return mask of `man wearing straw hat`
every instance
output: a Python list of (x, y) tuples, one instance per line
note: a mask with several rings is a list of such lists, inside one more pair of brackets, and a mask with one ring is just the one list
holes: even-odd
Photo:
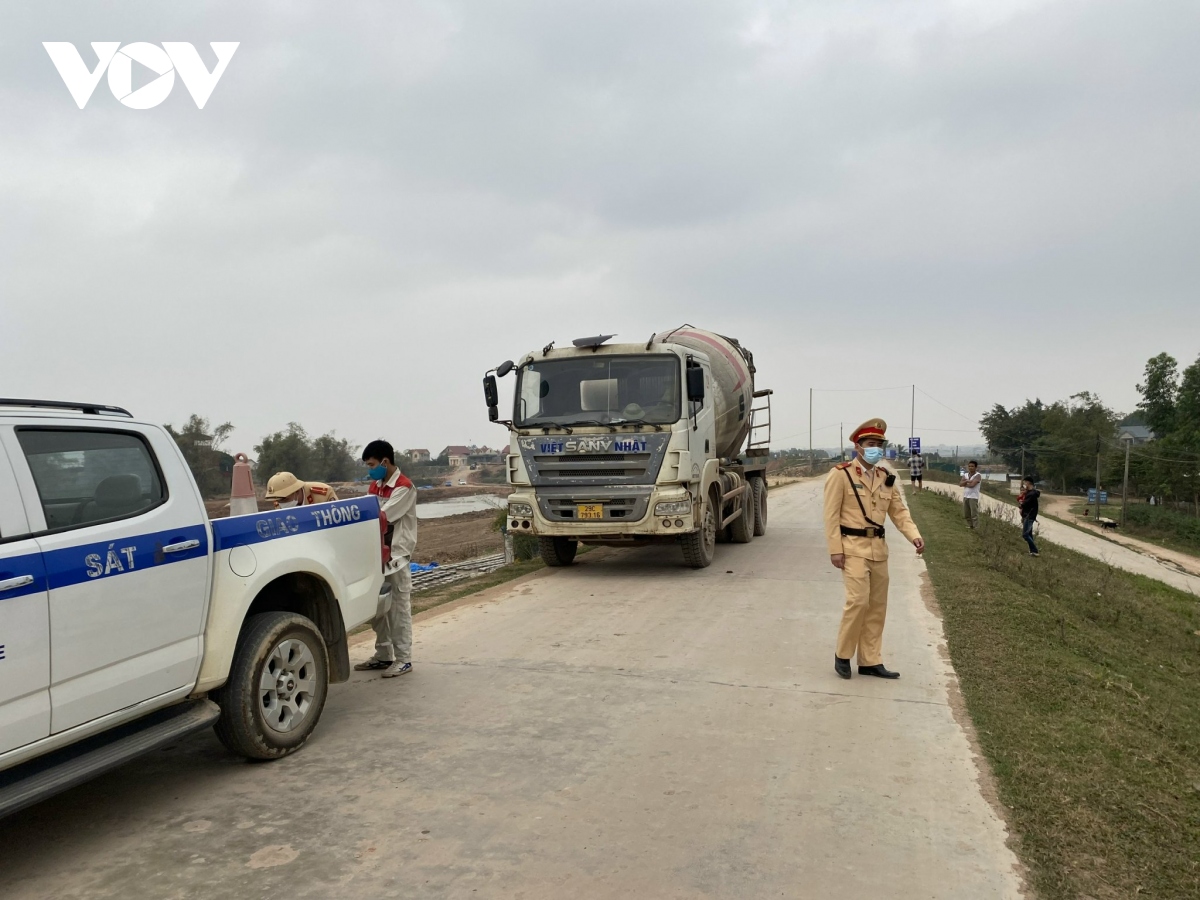
[(886, 442), (886, 423), (877, 418), (864, 423), (849, 436), (856, 447), (856, 457), (829, 470), (824, 491), (824, 523), (831, 563), (842, 571), (846, 597), (835, 653), (835, 671), (841, 678), (851, 678), (850, 658), (857, 656), (859, 674), (891, 679), (898, 678), (900, 673), (886, 669), (882, 660), (882, 635), (885, 622), (889, 581), (884, 522), (889, 515), (900, 532), (913, 544), (920, 555), (925, 545), (902, 497), (895, 473), (880, 464)]
[(303, 482), (290, 472), (279, 472), (271, 477), (267, 484), (266, 499), (274, 502), (275, 508), (283, 508), (335, 501), (339, 499), (334, 491), (329, 485), (318, 482)]

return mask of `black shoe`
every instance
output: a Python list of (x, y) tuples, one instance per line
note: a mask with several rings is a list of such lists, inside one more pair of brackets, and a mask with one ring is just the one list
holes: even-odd
[(841, 677), (847, 679), (851, 679), (851, 668), (849, 659), (844, 659), (840, 658), (835, 655), (835, 672)]
[(898, 672), (890, 671), (882, 664), (870, 666), (859, 666), (858, 671), (860, 675), (868, 675), (888, 679), (898, 679), (900, 676)]

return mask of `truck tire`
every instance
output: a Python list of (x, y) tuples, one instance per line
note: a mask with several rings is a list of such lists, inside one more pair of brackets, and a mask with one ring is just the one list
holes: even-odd
[(717, 523), (718, 497), (714, 492), (705, 505), (700, 528), (696, 531), (679, 537), (685, 561), (690, 567), (698, 569), (708, 567), (713, 561), (717, 536)]
[(540, 555), (546, 565), (555, 567), (568, 566), (572, 564), (576, 555), (578, 547), (578, 542), (568, 538), (538, 536)]
[(735, 501), (741, 508), (742, 514), (729, 525), (731, 542), (742, 544), (749, 543), (753, 538), (755, 531), (754, 513), (755, 509), (753, 492), (747, 482), (746, 489)]
[(767, 530), (768, 514), (767, 484), (764, 478), (756, 476), (750, 479), (753, 494), (755, 515), (754, 520), (754, 536), (764, 536)]
[(253, 616), (245, 624), (234, 655), (228, 681), (212, 695), (222, 711), (214, 730), (224, 746), (232, 752), (253, 759), (276, 759), (292, 753), (304, 744), (317, 724), (327, 696), (329, 668), (325, 641), (314, 623), (304, 616), (286, 612), (268, 612)]

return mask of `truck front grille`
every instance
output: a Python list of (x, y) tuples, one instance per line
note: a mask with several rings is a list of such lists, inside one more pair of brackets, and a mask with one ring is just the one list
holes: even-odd
[(537, 472), (541, 479), (549, 483), (579, 478), (644, 478), (651, 463), (651, 453), (633, 454), (573, 455), (540, 455), (533, 457)]
[[(583, 525), (605, 522), (637, 522), (642, 520), (647, 513), (650, 494), (650, 488), (621, 488), (598, 491), (599, 495), (578, 490), (568, 490), (561, 488), (546, 488), (538, 498), (539, 507), (543, 516), (552, 521), (565, 522), (578, 522)], [(579, 519), (579, 509), (580, 505), (598, 505), (602, 507), (602, 519)]]

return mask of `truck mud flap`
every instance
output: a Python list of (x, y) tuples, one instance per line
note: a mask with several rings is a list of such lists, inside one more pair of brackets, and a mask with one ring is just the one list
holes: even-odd
[(220, 714), (219, 707), (209, 699), (199, 699), (174, 705), (0, 773), (0, 819), (120, 766), (133, 759), (214, 724)]

